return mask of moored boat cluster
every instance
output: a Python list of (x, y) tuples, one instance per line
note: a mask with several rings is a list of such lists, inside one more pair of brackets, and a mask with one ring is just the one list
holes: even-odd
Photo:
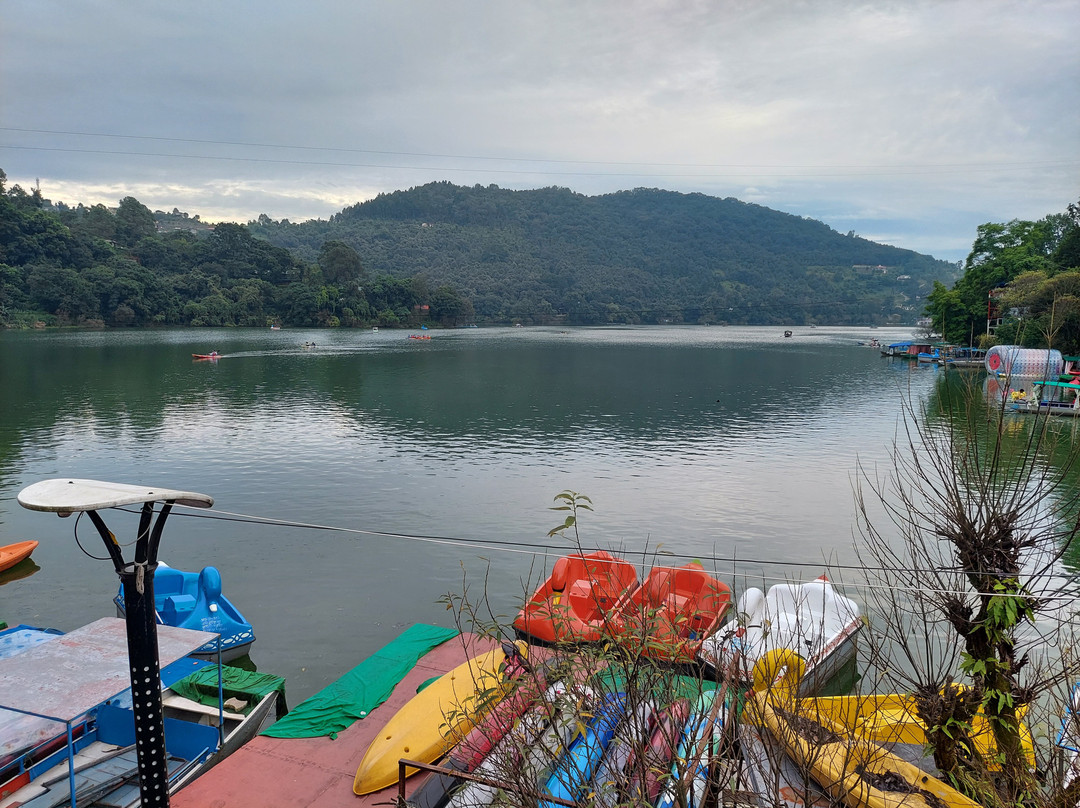
[[(138, 741), (148, 693), (160, 693), (165, 754), (164, 787), (177, 805), (329, 806), (386, 802), (394, 790), (414, 808), (477, 808), (490, 805), (579, 805), (707, 808), (748, 798), (795, 806), (824, 799), (858, 808), (883, 805), (972, 806), (976, 804), (906, 758), (928, 742), (912, 698), (902, 695), (844, 696), (856, 666), (856, 641), (865, 623), (860, 608), (824, 575), (812, 581), (746, 589), (738, 596), (699, 561), (644, 570), (605, 551), (576, 552), (559, 559), (513, 619), (514, 641), (430, 627), (403, 636), (255, 737), (284, 711), (284, 681), (221, 664), (244, 654), (254, 640), (253, 628), (223, 595), (221, 577), (213, 566), (196, 573), (175, 570), (153, 559), (146, 578), (110, 551), (123, 583), (114, 601), (121, 619), (104, 618), (67, 634), (22, 625), (0, 633), (0, 807), (145, 805), (149, 756)], [(69, 479), (33, 485), (19, 495), (25, 506), (64, 514), (138, 503), (212, 505), (205, 495)], [(157, 671), (134, 666), (135, 651), (147, 626), (153, 626)], [(970, 735), (985, 759), (996, 757), (993, 732), (977, 714)], [(1026, 765), (1035, 766), (1030, 733), (1024, 732)], [(102, 539), (116, 542), (101, 524)]]

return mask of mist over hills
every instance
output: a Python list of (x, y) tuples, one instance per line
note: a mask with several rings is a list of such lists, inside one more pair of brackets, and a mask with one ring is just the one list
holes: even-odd
[(478, 320), (569, 323), (638, 322), (909, 324), (921, 316), (935, 279), (950, 284), (960, 274), (955, 264), (834, 230), (823, 223), (733, 199), (644, 188), (591, 197), (558, 187), (519, 191), (490, 186), (461, 187), (446, 181), (388, 193), (346, 208), (329, 219), (295, 223), (263, 216), (247, 225), (252, 234), (293, 252), (302, 260), (315, 261), (326, 241), (340, 241), (356, 250), (368, 275), (418, 278), (420, 287), (450, 286), (471, 302)]

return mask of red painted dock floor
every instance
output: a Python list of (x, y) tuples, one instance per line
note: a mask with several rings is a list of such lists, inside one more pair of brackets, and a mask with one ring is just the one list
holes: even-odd
[[(425, 655), (394, 689), (390, 697), (363, 720), (358, 720), (332, 740), (328, 738), (281, 739), (262, 736), (257, 737), (171, 798), (172, 808), (360, 808), (393, 802), (397, 795), (397, 786), (363, 796), (356, 796), (352, 789), (356, 771), (370, 743), (386, 722), (412, 697), (423, 682), (448, 671), (472, 657), (492, 649), (493, 642), (469, 634), (446, 641)], [(421, 773), (406, 780), (406, 794), (411, 793), (424, 778)]]

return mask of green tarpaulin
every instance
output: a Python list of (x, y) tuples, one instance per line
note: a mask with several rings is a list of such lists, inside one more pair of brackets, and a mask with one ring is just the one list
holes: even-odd
[[(281, 718), (288, 710), (285, 698), (285, 680), (281, 677), (224, 665), (221, 668), (221, 680), (224, 699), (236, 698), (247, 702), (247, 707), (240, 711), (245, 715), (259, 703), (263, 697), (274, 691), (280, 692), (277, 704), (277, 717)], [(217, 706), (219, 702), (219, 689), (218, 666), (214, 664), (200, 669), (171, 685), (170, 689), (177, 694), (207, 705)]]
[(333, 683), (302, 703), (262, 733), (267, 736), (281, 738), (332, 737), (369, 713), (387, 699), (395, 687), (412, 669), (420, 658), (437, 646), (459, 634), (457, 630), (421, 624), (413, 626)]

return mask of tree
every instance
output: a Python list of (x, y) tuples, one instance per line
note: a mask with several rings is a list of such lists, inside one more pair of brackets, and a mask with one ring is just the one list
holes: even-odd
[(1058, 245), (1053, 254), (1053, 259), (1058, 266), (1063, 269), (1080, 269), (1080, 203), (1071, 203), (1068, 207), (1068, 218), (1071, 224), (1064, 232)]
[(116, 240), (125, 247), (134, 247), (141, 239), (154, 236), (156, 232), (156, 225), (152, 212), (134, 198), (129, 196), (121, 200), (115, 216), (116, 220)]
[(464, 300), (456, 290), (446, 284), (439, 287), (431, 297), (430, 310), (430, 317), (446, 326), (457, 326), (461, 320), (471, 318), (473, 313), (472, 306), (468, 301)]
[[(872, 581), (880, 636), (874, 647), (876, 665), (891, 692), (912, 692), (928, 733), (937, 767), (950, 782), (984, 806), (1028, 805), (1048, 795), (1051, 802), (1080, 795), (1080, 782), (1070, 787), (1069, 794), (1043, 792), (1023, 753), (1021, 721), (1040, 699), (1071, 686), (1080, 670), (1070, 624), (1051, 620), (1058, 607), (1052, 570), (1080, 532), (1080, 500), (1075, 483), (1077, 450), (1055, 446), (1042, 419), (1032, 421), (1030, 430), (1014, 436), (999, 408), (988, 410), (980, 386), (957, 383), (945, 385), (923, 414), (908, 402), (905, 439), (895, 447), (891, 473), (873, 478), (864, 468), (857, 495), (861, 543), (855, 547)], [(981, 756), (972, 740), (972, 718), (980, 710), (990, 724), (998, 755), (992, 758)]]
[(988, 295), (991, 289), (1006, 285), (1025, 273), (1036, 272), (1052, 274), (1055, 266), (1052, 256), (1068, 228), (1070, 218), (1059, 213), (1035, 222), (1014, 220), (1006, 224), (988, 223), (981, 225), (965, 263), (965, 273), (949, 290), (937, 282), (929, 296), (926, 312), (933, 320), (933, 326), (947, 341), (966, 343), (973, 337), (985, 334)]
[(342, 288), (363, 284), (366, 279), (366, 273), (362, 265), (359, 254), (350, 246), (341, 241), (332, 240), (324, 243), (319, 253), (318, 263), (322, 270), (326, 282)]
[(112, 241), (116, 239), (117, 219), (104, 205), (98, 204), (90, 207), (81, 209), (81, 214), (74, 229), (81, 231), (91, 237)]

